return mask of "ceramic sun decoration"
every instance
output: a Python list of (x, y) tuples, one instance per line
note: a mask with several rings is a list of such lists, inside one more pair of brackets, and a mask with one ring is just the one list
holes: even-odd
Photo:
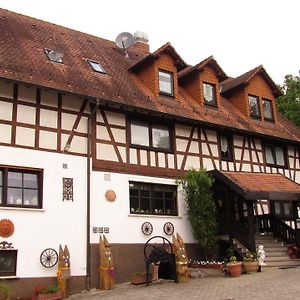
[(115, 287), (115, 283), (114, 268), (113, 259), (112, 255), (111, 248), (104, 234), (102, 239), (101, 234), (100, 237), (100, 241), (99, 245), (100, 255), (100, 264), (99, 268), (100, 276), (100, 289), (109, 290), (107, 289), (112, 289)]
[(178, 233), (177, 234), (177, 238), (173, 235), (172, 234), (173, 247), (175, 255), (176, 265), (177, 282), (179, 283), (183, 283), (187, 282), (189, 278), (188, 267), (188, 261), (187, 254), (186, 252), (184, 243), (182, 239)]
[(68, 297), (68, 293), (67, 282), (70, 277), (70, 254), (67, 246), (65, 245), (64, 249), (63, 250), (60, 244), (59, 249), (59, 256), (58, 267), (57, 276), (59, 289), (62, 291), (62, 298), (64, 298)]
[(264, 266), (266, 265), (265, 260), (265, 252), (264, 247), (263, 245), (259, 245), (258, 247), (258, 251), (257, 252), (258, 258), (260, 269), (261, 271), (263, 265)]

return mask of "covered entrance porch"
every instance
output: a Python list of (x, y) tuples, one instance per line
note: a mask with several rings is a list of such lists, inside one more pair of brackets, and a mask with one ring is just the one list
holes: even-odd
[(246, 172), (234, 172), (214, 170), (209, 172), (215, 180), (213, 187), (213, 195), (217, 208), (218, 234), (228, 236), (229, 243), (233, 246), (234, 239), (239, 241), (242, 245), (250, 251), (255, 251), (257, 246), (255, 243), (255, 234), (259, 232), (264, 233), (271, 232), (274, 237), (286, 243), (300, 245), (300, 220), (299, 216), (300, 198), (300, 185), (294, 182), (281, 174), (256, 173)]

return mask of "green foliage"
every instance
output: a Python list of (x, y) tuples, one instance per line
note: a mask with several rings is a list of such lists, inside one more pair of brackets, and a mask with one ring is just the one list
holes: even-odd
[(248, 262), (254, 262), (258, 261), (258, 256), (257, 252), (248, 252), (243, 259), (243, 261)]
[(291, 121), (295, 124), (300, 127), (300, 76), (287, 75), (286, 74), (285, 79), (283, 86), (279, 86), (284, 93), (284, 95), (278, 98), (277, 99), (277, 107), (280, 112)]
[(192, 169), (187, 172), (185, 176), (178, 180), (177, 183), (182, 185), (186, 203), (188, 219), (191, 225), (194, 237), (199, 243), (203, 250), (207, 259), (209, 252), (215, 244), (216, 230), (217, 225), (216, 218), (216, 210), (214, 202), (212, 198), (211, 189), (214, 181), (205, 170), (198, 170)]
[(0, 299), (3, 300), (1, 299), (5, 300), (9, 298), (12, 293), (12, 291), (11, 287), (7, 285), (4, 281), (1, 281), (0, 284)]

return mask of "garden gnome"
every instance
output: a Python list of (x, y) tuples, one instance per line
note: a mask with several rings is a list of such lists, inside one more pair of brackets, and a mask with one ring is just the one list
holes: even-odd
[(258, 254), (259, 267), (259, 271), (262, 271), (262, 266), (265, 266), (266, 265), (265, 260), (265, 252), (264, 247), (263, 245), (259, 245), (258, 247), (257, 256)]
[(173, 235), (172, 234), (173, 247), (175, 255), (176, 266), (177, 282), (179, 283), (183, 283), (187, 282), (189, 278), (188, 267), (188, 261), (187, 254), (186, 252), (184, 243), (182, 239), (178, 233), (177, 234), (177, 238)]
[(113, 289), (115, 286), (115, 281), (114, 270), (113, 259), (112, 255), (111, 248), (104, 234), (102, 239), (101, 234), (100, 237), (100, 241), (99, 245), (100, 255), (100, 264), (99, 268), (100, 276), (100, 289), (108, 290), (109, 289)]
[(67, 282), (70, 277), (70, 254), (67, 246), (65, 244), (64, 251), (61, 246), (60, 244), (59, 249), (59, 258), (57, 275), (58, 285), (62, 293), (62, 298), (66, 298), (68, 297), (68, 293)]

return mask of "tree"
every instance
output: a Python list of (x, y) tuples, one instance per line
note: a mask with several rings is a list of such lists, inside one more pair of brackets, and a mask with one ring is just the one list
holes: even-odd
[(209, 253), (215, 244), (217, 222), (216, 221), (216, 210), (214, 202), (212, 198), (211, 188), (214, 181), (212, 177), (207, 173), (205, 169), (199, 170), (191, 169), (177, 182), (182, 185), (182, 187), (185, 197), (188, 219), (191, 225), (194, 237), (199, 243), (203, 251), (206, 258), (207, 259)]
[(284, 93), (284, 95), (278, 98), (277, 99), (277, 106), (279, 111), (286, 117), (295, 124), (300, 127), (300, 76), (286, 75), (285, 78), (283, 86), (280, 87)]

